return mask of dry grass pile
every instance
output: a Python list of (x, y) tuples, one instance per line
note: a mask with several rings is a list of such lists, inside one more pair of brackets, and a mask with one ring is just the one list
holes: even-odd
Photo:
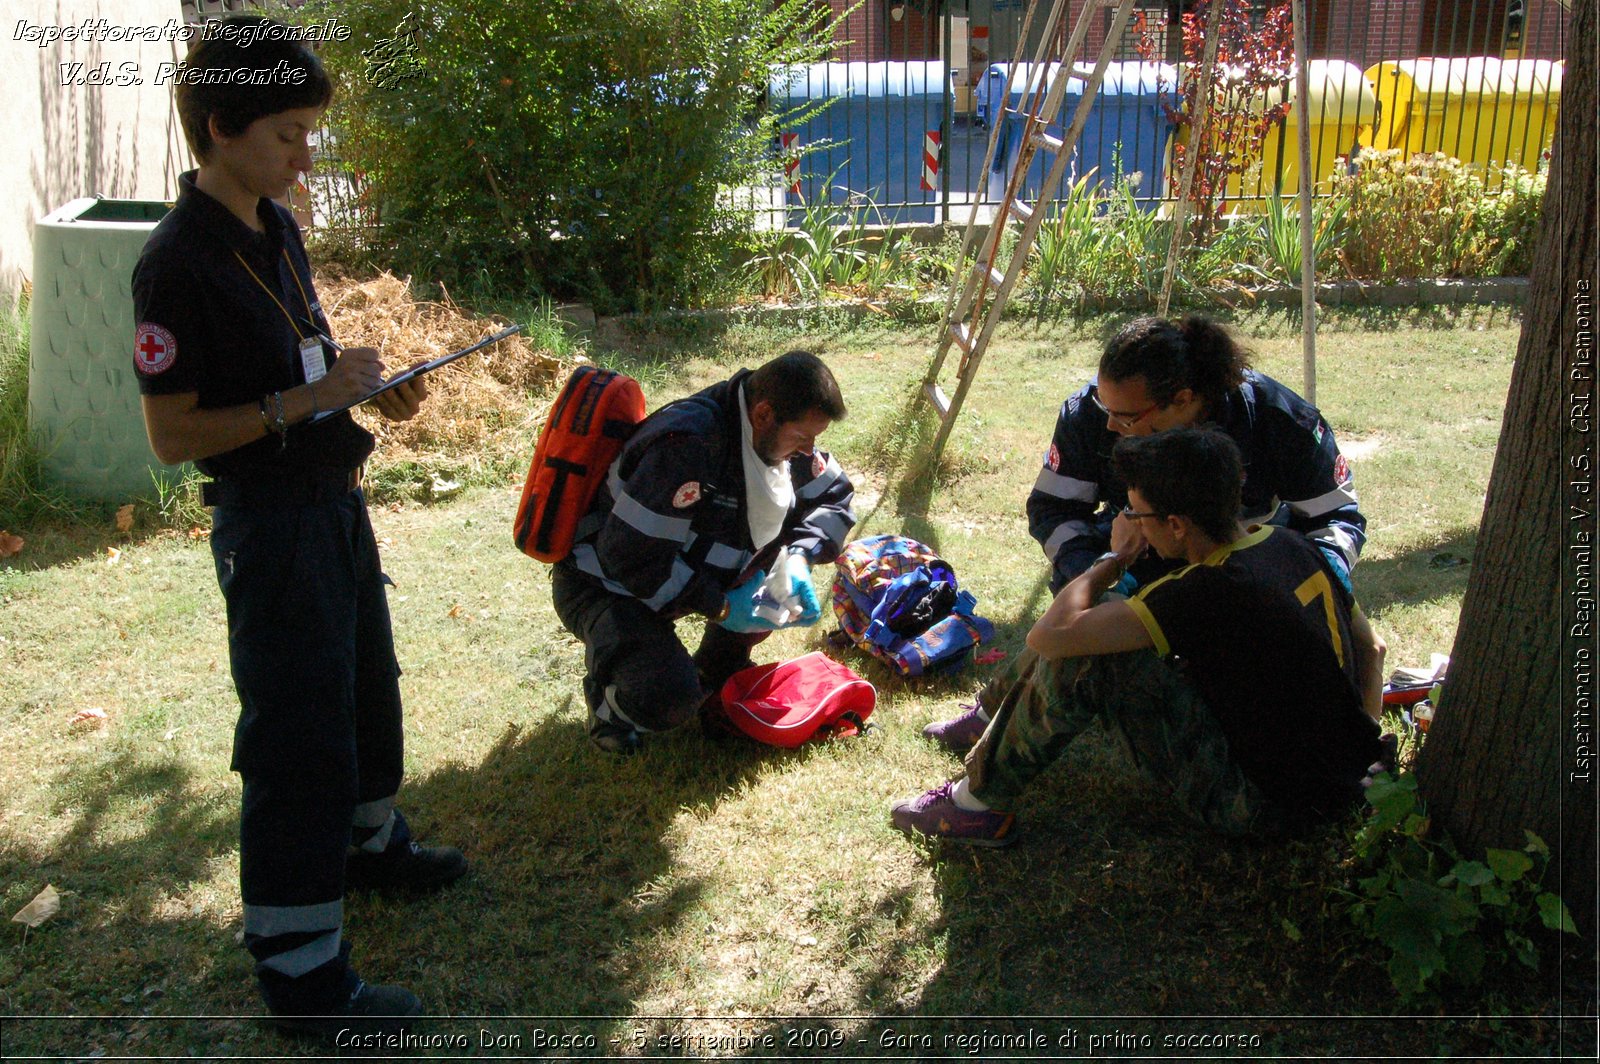
[[(521, 333), (428, 374), (430, 396), (416, 419), (395, 424), (367, 411), (358, 411), (358, 419), (377, 436), (384, 459), (437, 467), (482, 460), (492, 464), (508, 451), (517, 450), (543, 405), (529, 400), (552, 390), (572, 367), (554, 352), (536, 347)], [(378, 347), (391, 373), (464, 347), (511, 323), (499, 317), (473, 317), (447, 298), (443, 303), (415, 300), (407, 281), (386, 272), (368, 280), (317, 278), (324, 308), (335, 335), (349, 343)]]

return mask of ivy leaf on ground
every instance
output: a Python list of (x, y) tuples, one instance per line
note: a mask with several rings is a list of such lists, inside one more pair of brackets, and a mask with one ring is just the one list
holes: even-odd
[(116, 529), (120, 533), (126, 534), (131, 532), (134, 519), (134, 507), (132, 502), (119, 507), (116, 513), (115, 520)]

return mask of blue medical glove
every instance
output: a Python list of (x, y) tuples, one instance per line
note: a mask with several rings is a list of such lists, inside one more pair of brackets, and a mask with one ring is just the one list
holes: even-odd
[(755, 614), (755, 600), (768, 574), (758, 570), (746, 582), (724, 593), (730, 605), (728, 616), (720, 622), (721, 626), (730, 631), (740, 633), (767, 632), (776, 630), (776, 625)]
[(820, 618), (820, 608), (812, 581), (811, 564), (802, 551), (792, 550), (787, 555), (785, 561), (785, 573), (788, 579), (788, 591), (790, 598), (800, 605), (801, 612), (799, 616), (784, 627), (807, 626), (815, 624)]

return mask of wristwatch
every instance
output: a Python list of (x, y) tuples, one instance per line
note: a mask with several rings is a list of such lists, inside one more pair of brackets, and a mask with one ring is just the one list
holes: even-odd
[(1117, 553), (1113, 551), (1107, 551), (1095, 559), (1091, 567), (1105, 561), (1110, 560), (1116, 564), (1119, 575), (1126, 571), (1126, 564), (1122, 561)]

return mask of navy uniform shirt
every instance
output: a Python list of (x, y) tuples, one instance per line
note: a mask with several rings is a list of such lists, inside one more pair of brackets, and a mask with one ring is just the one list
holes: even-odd
[[(258, 234), (194, 184), (195, 171), (181, 175), (178, 202), (153, 231), (134, 270), (132, 286), (136, 322), (133, 362), (142, 395), (197, 393), (201, 409), (258, 404), (264, 396), (306, 383), (299, 348), (302, 338), (330, 332), (313, 286), (305, 249), (292, 215), (282, 206), (262, 198), (257, 212), (267, 231)], [(284, 446), (276, 434), (195, 462), (201, 471), (213, 477), (278, 477), (354, 469), (373, 451), (374, 439), (345, 412), (313, 425), (291, 425)], [(330, 367), (336, 356), (324, 346), (324, 358)]]
[(1181, 658), (1190, 679), (1228, 737), (1230, 755), (1266, 794), (1285, 805), (1336, 816), (1358, 798), (1367, 766), (1380, 758), (1379, 728), (1362, 707), (1352, 616), (1357, 606), (1324, 552), (1290, 529), (1256, 528), (1236, 542), (1149, 585), (1127, 602), (1145, 626), (1158, 653)]
[(820, 449), (791, 458), (788, 465), (796, 496), (775, 542), (756, 552), (748, 526), (739, 393), (750, 373), (743, 369), (732, 378), (659, 409), (642, 423), (618, 456), (578, 532), (572, 555), (564, 562), (616, 594), (637, 598), (654, 611), (670, 618), (693, 613), (716, 614), (725, 594), (758, 568), (767, 568), (782, 548), (799, 549), (813, 566), (835, 560), (855, 523), (852, 484), (836, 460)]
[[(1205, 423), (1227, 433), (1238, 446), (1244, 463), (1241, 521), (1286, 526), (1307, 536), (1326, 553), (1340, 579), (1347, 583), (1364, 544), (1366, 521), (1360, 510), (1351, 470), (1321, 412), (1286, 386), (1256, 371), (1246, 371), (1242, 384), (1227, 395), (1221, 409), (1208, 412)], [(1111, 451), (1120, 436), (1106, 426), (1106, 418), (1090, 397), (1090, 385), (1074, 394), (1062, 405), (1051, 444), (1027, 504), (1030, 534), (1040, 543), (1052, 566), (1051, 588), (1057, 591), (1109, 548), (1111, 520), (1127, 502), (1127, 490), (1111, 469)], [(1151, 551), (1136, 562), (1130, 572), (1142, 584), (1172, 569)]]

